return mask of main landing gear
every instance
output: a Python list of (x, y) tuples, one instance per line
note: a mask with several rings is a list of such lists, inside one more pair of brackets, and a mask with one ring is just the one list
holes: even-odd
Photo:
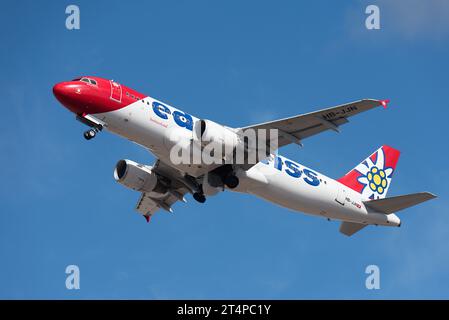
[(193, 198), (200, 203), (204, 203), (206, 200), (206, 198), (204, 194), (200, 192), (196, 192), (194, 193), (193, 194)]
[(223, 182), (228, 188), (232, 189), (236, 188), (239, 184), (239, 180), (237, 176), (233, 174), (228, 174), (230, 175), (225, 176), (223, 180)]
[[(236, 176), (234, 168), (231, 164), (226, 164), (224, 165), (219, 167), (213, 170), (212, 173), (217, 176), (221, 179), (221, 186), (225, 186), (229, 188), (229, 189), (233, 189), (237, 187), (239, 184), (239, 178)], [(218, 187), (218, 185), (214, 185), (214, 187)]]
[(183, 181), (185, 185), (189, 188), (192, 193), (193, 197), (197, 202), (201, 203), (205, 203), (206, 199), (201, 183), (200, 185), (197, 180), (193, 177), (189, 175), (185, 175)]
[[(236, 188), (239, 184), (239, 180), (237, 176), (231, 173), (222, 178), (222, 180), (223, 184), (227, 186), (228, 188), (232, 189)], [(196, 201), (200, 203), (204, 203), (206, 200), (206, 198), (202, 190), (202, 189), (201, 185), (198, 191), (193, 193), (193, 197)]]

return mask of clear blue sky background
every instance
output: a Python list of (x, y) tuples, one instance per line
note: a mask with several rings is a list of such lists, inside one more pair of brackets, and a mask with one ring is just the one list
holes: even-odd
[[(3, 3), (0, 13), (0, 90), (2, 98), (0, 212), (0, 298), (136, 298), (141, 299), (194, 298), (449, 298), (448, 127), (449, 105), (449, 3), (445, 1), (378, 1), (260, 1), (19, 1)], [(85, 127), (54, 99), (51, 90), (54, 83), (87, 74), (111, 78), (198, 116), (235, 127), (290, 116), (362, 98), (391, 98), (391, 107), (386, 110), (379, 108), (354, 118), (339, 134), (331, 132), (308, 139), (302, 149), (292, 145), (281, 150), (282, 154), (337, 179), (382, 144), (388, 144), (403, 151), (389, 195), (431, 190), (440, 198), (401, 213), (402, 228), (368, 227), (351, 239), (338, 233), (338, 223), (289, 211), (248, 195), (223, 193), (200, 205), (190, 197), (187, 204), (176, 204), (174, 216), (160, 212), (149, 225), (133, 210), (139, 195), (114, 182), (112, 172), (117, 159), (128, 158), (151, 165), (155, 157), (128, 141), (104, 132), (88, 143), (81, 135)], [(381, 30), (371, 32), (365, 28), (365, 7), (372, 3), (381, 6)], [(65, 288), (65, 267), (73, 263), (81, 268), (81, 290), (71, 292)], [(365, 288), (365, 266), (376, 263), (381, 269), (381, 290), (370, 291)], [(81, 9), (81, 29), (75, 32), (65, 29), (66, 5), (76, 3)]]

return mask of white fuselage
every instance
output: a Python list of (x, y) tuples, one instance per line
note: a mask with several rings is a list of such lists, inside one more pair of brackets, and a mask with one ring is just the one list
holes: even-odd
[[(338, 182), (300, 164), (278, 155), (271, 155), (269, 158), (256, 164), (247, 171), (239, 170), (236, 173), (240, 181), (239, 186), (232, 191), (249, 193), (289, 209), (323, 217), (358, 223), (397, 226), (400, 222), (399, 218), (393, 214), (389, 215), (372, 211), (364, 205), (362, 195)], [(170, 151), (174, 144), (184, 139), (188, 144), (193, 138), (193, 131), (191, 127), (198, 119), (177, 109), (150, 97), (147, 97), (123, 108), (114, 111), (94, 114), (95, 118), (103, 122), (106, 129), (145, 147), (161, 160), (170, 165)], [(196, 177), (206, 173), (204, 165), (174, 165), (180, 171)], [(153, 108), (153, 101), (163, 106), (162, 110)]]

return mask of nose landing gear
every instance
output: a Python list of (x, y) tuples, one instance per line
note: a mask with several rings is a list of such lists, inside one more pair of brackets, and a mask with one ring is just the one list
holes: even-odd
[(92, 117), (88, 115), (77, 115), (76, 118), (77, 120), (90, 127), (92, 128), (88, 130), (83, 133), (84, 138), (87, 140), (93, 139), (95, 137), (97, 133), (103, 129), (103, 124), (105, 123), (101, 123), (99, 120)]
[(86, 140), (89, 140), (95, 137), (97, 132), (95, 129), (92, 129), (85, 131), (83, 135)]

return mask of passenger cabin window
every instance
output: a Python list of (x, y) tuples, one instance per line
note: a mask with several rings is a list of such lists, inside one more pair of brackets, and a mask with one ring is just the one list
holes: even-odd
[(135, 100), (139, 100), (139, 98), (133, 94), (131, 94), (128, 92), (126, 92), (126, 96), (127, 96)]

